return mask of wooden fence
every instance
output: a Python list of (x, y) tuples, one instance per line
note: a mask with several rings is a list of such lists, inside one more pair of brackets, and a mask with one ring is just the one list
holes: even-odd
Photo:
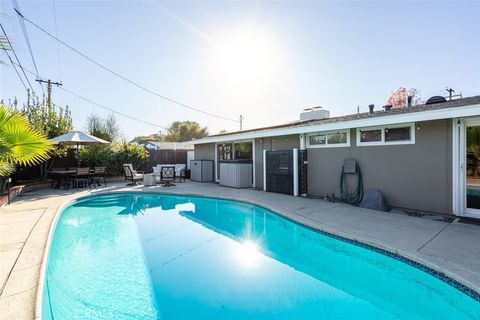
[(153, 171), (152, 167), (158, 164), (187, 164), (187, 150), (149, 150), (149, 156), (145, 163), (140, 166), (139, 170), (149, 173)]

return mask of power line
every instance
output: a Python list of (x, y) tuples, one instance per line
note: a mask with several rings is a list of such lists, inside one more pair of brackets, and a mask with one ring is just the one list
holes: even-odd
[(20, 80), (26, 91), (28, 91), (28, 89), (23, 80), (14, 63), (12, 59), (8, 53), (7, 49), (3, 46), (2, 47), (2, 48), (5, 52), (13, 67), (16, 73)]
[[(56, 16), (56, 5), (55, 0), (52, 0), (52, 4), (54, 21), (55, 33), (56, 37), (58, 37), (57, 14)], [(57, 54), (58, 66), (59, 70), (60, 82), (62, 81), (62, 72), (60, 54), (60, 49), (58, 41), (57, 43)]]
[[(168, 129), (168, 127), (159, 125), (146, 121), (140, 119), (129, 115), (124, 113), (119, 112), (115, 110), (114, 109), (98, 103), (81, 95), (59, 86), (60, 89), (89, 103), (97, 106), (111, 112), (122, 116), (145, 124), (157, 127), (163, 129)], [(31, 74), (35, 73), (15, 63), (13, 64), (18, 66), (25, 71), (26, 71)], [(41, 80), (45, 80), (44, 78), (40, 77)]]
[[(21, 69), (24, 76), (32, 92), (32, 94), (36, 95), (36, 94), (23, 68), (12, 44), (2, 24), (0, 22), (0, 26), (3, 33), (9, 45), (10, 50), (11, 49), (18, 64)], [(9, 59), (18, 75), (23, 85), (27, 91), (29, 91), (28, 90), (23, 80), (17, 70), (7, 50), (2, 46)]]
[[(39, 73), (37, 65), (34, 57), (33, 52), (26, 27), (23, 19), (23, 15), (20, 13), (20, 9), (18, 4), (16, 0), (12, 0), (12, 2), (14, 9), (18, 16), (19, 21), (23, 34), (27, 44), (32, 61), (36, 72), (36, 76), (39, 77)], [(44, 87), (40, 84), (43, 94), (45, 94)]]
[(138, 83), (134, 81), (129, 79), (122, 75), (112, 70), (74, 48), (49, 32), (24, 16), (20, 12), (16, 10), (17, 14), (21, 16), (23, 20), (27, 21), (32, 25), (60, 43), (76, 53), (106, 71), (125, 81), (138, 88), (153, 95), (185, 108), (217, 118), (235, 122), (239, 122), (239, 120), (226, 117), (208, 112), (185, 104), (176, 100), (160, 94), (154, 91), (149, 89)]
[(163, 129), (168, 129), (168, 127), (159, 125), (146, 121), (140, 119), (129, 115), (124, 113), (119, 112), (111, 108), (104, 105), (98, 103), (80, 95), (69, 90), (63, 87), (58, 87), (62, 90), (74, 96), (99, 107), (107, 110), (111, 112), (122, 116), (145, 124), (157, 127)]
[[(70, 110), (70, 108), (68, 109), (71, 114), (71, 116), (82, 122), (86, 120), (84, 117), (78, 114), (74, 113)], [(65, 110), (68, 105), (65, 107), (60, 106), (52, 102), (52, 104), (53, 106), (59, 108), (57, 109)]]

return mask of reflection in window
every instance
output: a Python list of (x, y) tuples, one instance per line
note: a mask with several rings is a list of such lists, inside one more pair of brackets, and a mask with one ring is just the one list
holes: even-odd
[(380, 129), (376, 129), (374, 130), (362, 130), (360, 133), (360, 141), (363, 142), (381, 142), (382, 140), (382, 130)]
[(338, 132), (340, 133), (328, 134), (327, 136), (328, 144), (343, 144), (347, 143), (347, 133), (345, 132)]
[(251, 160), (252, 158), (252, 144), (251, 142), (247, 142), (245, 143), (235, 143), (235, 159), (244, 160), (244, 159)]
[(386, 142), (391, 141), (410, 141), (410, 127), (402, 127), (398, 128), (386, 128), (385, 131), (385, 140)]
[(218, 159), (221, 160), (229, 160), (233, 159), (232, 150), (232, 144), (219, 144), (218, 147)]
[(326, 136), (324, 135), (318, 135), (314, 136), (310, 136), (309, 141), (310, 145), (325, 145), (326, 143)]

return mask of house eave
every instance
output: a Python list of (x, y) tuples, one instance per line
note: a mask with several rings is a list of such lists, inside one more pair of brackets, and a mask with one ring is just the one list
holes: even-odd
[(396, 124), (435, 120), (448, 119), (462, 117), (476, 116), (480, 115), (480, 104), (458, 107), (440, 109), (394, 115), (387, 115), (380, 117), (376, 117), (354, 120), (331, 123), (280, 128), (268, 130), (269, 129), (243, 133), (239, 133), (235, 134), (209, 137), (188, 142), (191, 145), (202, 144), (224, 142), (268, 137), (273, 136), (280, 136), (296, 134), (301, 134), (313, 132), (336, 130), (375, 126)]

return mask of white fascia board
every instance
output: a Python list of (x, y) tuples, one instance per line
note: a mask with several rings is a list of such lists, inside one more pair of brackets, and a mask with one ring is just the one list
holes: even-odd
[(215, 137), (208, 137), (188, 142), (192, 144), (202, 144), (220, 142), (230, 142), (238, 140), (250, 139), (306, 133), (366, 127), (425, 121), (445, 119), (460, 117), (476, 116), (480, 115), (480, 104), (476, 104), (467, 106), (432, 110), (393, 115), (378, 116), (369, 118), (315, 125), (280, 128), (268, 130), (234, 134)]

